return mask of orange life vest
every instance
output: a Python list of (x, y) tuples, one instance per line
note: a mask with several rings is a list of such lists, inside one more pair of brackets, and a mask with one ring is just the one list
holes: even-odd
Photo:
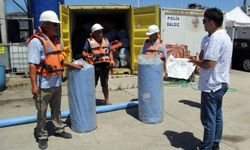
[(91, 61), (89, 60), (88, 59), (89, 63), (94, 64), (106, 62), (106, 63), (110, 63), (110, 56), (109, 58), (110, 50), (110, 46), (108, 40), (105, 38), (102, 39), (102, 41), (101, 45), (97, 42), (96, 41), (94, 38), (88, 38), (89, 46), (90, 46), (90, 50), (93, 56), (93, 59)]
[(161, 39), (160, 41), (160, 36), (158, 36), (158, 42), (155, 46), (155, 48), (153, 45), (151, 41), (149, 40), (151, 39), (147, 39), (145, 42), (146, 47), (147, 46), (145, 49), (144, 54), (147, 55), (154, 55), (158, 54), (162, 60), (163, 58), (163, 52), (160, 48), (160, 46), (162, 43)]
[(63, 45), (59, 37), (56, 37), (55, 40), (55, 44), (53, 44), (49, 38), (43, 33), (40, 27), (39, 28), (39, 33), (32, 35), (28, 41), (28, 43), (34, 38), (36, 38), (40, 40), (43, 46), (45, 57), (46, 58), (41, 59), (39, 65), (36, 65), (37, 74), (40, 74), (44, 76), (53, 76), (62, 74), (63, 70), (63, 63), (64, 57), (62, 53)]

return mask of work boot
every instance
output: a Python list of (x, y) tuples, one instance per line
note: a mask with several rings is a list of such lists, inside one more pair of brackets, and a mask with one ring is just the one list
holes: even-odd
[(45, 139), (39, 139), (38, 144), (40, 149), (42, 150), (47, 149), (48, 146), (47, 141), (49, 140)]
[(214, 142), (212, 149), (213, 150), (220, 150), (219, 143)]
[(55, 136), (61, 137), (67, 139), (71, 139), (72, 137), (72, 135), (71, 134), (64, 131), (57, 133), (55, 133)]
[(212, 150), (220, 150), (220, 147), (213, 147)]

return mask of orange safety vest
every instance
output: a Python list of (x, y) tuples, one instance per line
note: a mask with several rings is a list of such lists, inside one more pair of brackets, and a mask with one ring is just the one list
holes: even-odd
[(144, 54), (147, 55), (154, 55), (158, 54), (160, 57), (160, 59), (163, 59), (163, 52), (160, 48), (160, 46), (162, 43), (162, 41), (160, 40), (160, 36), (158, 36), (158, 41), (159, 41), (156, 45), (155, 48), (153, 45), (151, 41), (149, 40), (151, 39), (148, 39), (145, 41), (145, 45), (149, 46), (145, 48)]
[(110, 63), (110, 59), (109, 55), (110, 51), (110, 46), (108, 40), (109, 39), (103, 38), (102, 41), (101, 45), (97, 42), (96, 41), (94, 38), (88, 38), (88, 40), (90, 47), (91, 52), (93, 56), (93, 59), (91, 60), (87, 60), (89, 63), (94, 64), (106, 62), (106, 63)]
[(38, 33), (33, 35), (29, 38), (28, 43), (34, 38), (36, 38), (40, 40), (43, 46), (45, 57), (45, 58), (40, 60), (40, 64), (38, 65), (36, 65), (37, 74), (40, 74), (44, 76), (53, 76), (62, 74), (63, 70), (63, 62), (64, 58), (62, 54), (63, 45), (59, 37), (55, 38), (56, 42), (54, 45), (51, 41), (42, 31), (40, 27), (39, 26), (39, 31)]

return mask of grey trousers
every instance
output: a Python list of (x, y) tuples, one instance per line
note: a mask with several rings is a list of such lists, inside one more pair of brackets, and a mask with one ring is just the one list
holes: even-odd
[(46, 117), (48, 105), (50, 106), (51, 112), (51, 119), (54, 126), (54, 129), (56, 133), (62, 132), (64, 127), (62, 122), (60, 118), (61, 100), (62, 90), (61, 85), (60, 87), (56, 87), (47, 89), (41, 89), (41, 100), (40, 102), (39, 97), (34, 97), (35, 102), (37, 111), (37, 128), (36, 132), (37, 132), (38, 139), (48, 139), (48, 133), (46, 129)]

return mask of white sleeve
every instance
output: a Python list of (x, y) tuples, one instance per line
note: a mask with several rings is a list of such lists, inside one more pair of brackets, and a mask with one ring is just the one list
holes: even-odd
[(221, 46), (222, 44), (220, 39), (216, 37), (215, 37), (211, 39), (210, 40), (207, 47), (206, 51), (204, 53), (204, 60), (210, 60), (215, 61), (217, 62), (221, 54)]

